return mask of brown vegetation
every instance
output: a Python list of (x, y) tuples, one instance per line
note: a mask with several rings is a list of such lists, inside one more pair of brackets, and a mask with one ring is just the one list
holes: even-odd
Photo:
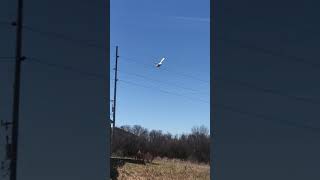
[(210, 180), (210, 169), (209, 165), (203, 164), (193, 163), (186, 161), (177, 160), (159, 159), (155, 159), (153, 163), (147, 163), (146, 165), (131, 163), (127, 163), (117, 169), (119, 173), (118, 180), (163, 180), (167, 179), (176, 180)]
[(180, 136), (173, 136), (169, 133), (161, 133), (163, 132), (158, 130), (154, 130), (148, 131), (147, 129), (137, 125), (131, 127), (129, 126), (123, 126), (120, 128), (115, 128), (115, 138), (112, 145), (112, 151), (114, 156), (125, 157), (134, 157), (137, 159), (147, 160), (146, 161), (151, 163), (154, 157), (159, 156), (163, 158), (165, 157), (173, 159), (189, 160), (191, 161), (208, 163), (210, 158), (210, 137), (208, 129), (202, 126), (192, 128), (192, 132), (189, 134), (184, 134)]

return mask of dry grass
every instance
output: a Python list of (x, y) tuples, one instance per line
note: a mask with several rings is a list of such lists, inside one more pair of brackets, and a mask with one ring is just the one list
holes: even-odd
[(174, 180), (210, 180), (210, 169), (209, 165), (198, 164), (176, 160), (158, 159), (154, 159), (153, 163), (149, 163), (145, 165), (139, 164), (127, 163), (123, 166), (118, 168), (119, 175), (117, 180), (165, 180), (169, 179)]

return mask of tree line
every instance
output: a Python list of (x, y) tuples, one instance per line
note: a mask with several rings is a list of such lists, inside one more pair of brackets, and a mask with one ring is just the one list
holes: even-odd
[(177, 135), (173, 135), (169, 133), (164, 133), (160, 130), (149, 130), (139, 125), (130, 126), (126, 125), (119, 128), (115, 128), (114, 133), (115, 133), (114, 138), (112, 141), (112, 152), (114, 156), (132, 157), (136, 156), (137, 152), (140, 151), (145, 154), (147, 153), (152, 155), (152, 157), (171, 158), (194, 161), (199, 162), (210, 163), (210, 136), (208, 128), (204, 126), (194, 127), (191, 129), (191, 133), (187, 134)]

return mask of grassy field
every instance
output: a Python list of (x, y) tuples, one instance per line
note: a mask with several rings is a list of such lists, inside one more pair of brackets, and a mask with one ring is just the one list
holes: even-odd
[(143, 164), (129, 163), (125, 163), (124, 165), (117, 168), (119, 174), (118, 176), (118, 180), (165, 180), (169, 179), (174, 180), (210, 180), (210, 169), (209, 165), (190, 163), (192, 162), (186, 162), (178, 160), (156, 159), (151, 163)]

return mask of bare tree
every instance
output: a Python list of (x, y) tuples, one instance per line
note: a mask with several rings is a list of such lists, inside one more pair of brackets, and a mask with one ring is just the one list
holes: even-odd
[(148, 129), (141, 127), (143, 126), (135, 125), (133, 126), (121, 126), (121, 130), (114, 131), (119, 135), (115, 136), (113, 151), (118, 152), (118, 154), (125, 156), (139, 157), (143, 157), (147, 162), (151, 162), (156, 156), (172, 158), (176, 158), (184, 160), (188, 160), (187, 159), (200, 162), (209, 162), (210, 156), (210, 136), (208, 128), (204, 126), (196, 126), (191, 129), (191, 134), (183, 134), (180, 136), (176, 135), (174, 136), (169, 133), (164, 133), (160, 130), (151, 130), (149, 133)]

